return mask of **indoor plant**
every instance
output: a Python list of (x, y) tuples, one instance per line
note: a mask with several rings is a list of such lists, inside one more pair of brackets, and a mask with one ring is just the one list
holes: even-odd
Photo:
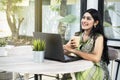
[(33, 55), (34, 61), (40, 63), (44, 61), (44, 54), (45, 46), (46, 44), (44, 40), (38, 39), (34, 39), (33, 42)]
[(4, 38), (0, 38), (0, 56), (7, 56), (7, 52), (5, 47), (7, 43), (5, 39)]
[(0, 38), (0, 47), (6, 47), (4, 46), (8, 43), (4, 40), (6, 39)]

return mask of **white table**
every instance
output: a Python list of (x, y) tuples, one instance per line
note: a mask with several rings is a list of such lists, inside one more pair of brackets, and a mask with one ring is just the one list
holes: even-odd
[(92, 67), (93, 65), (94, 64), (90, 61), (85, 60), (81, 60), (72, 62), (65, 63), (56, 61), (48, 60), (46, 60), (42, 63), (35, 63), (33, 60), (32, 52), (32, 48), (29, 46), (24, 46), (20, 47), (15, 47), (9, 50), (8, 55), (9, 56), (4, 57), (0, 57), (0, 70), (2, 70), (12, 72), (28, 73), (37, 74), (52, 74), (52, 73), (54, 74), (69, 73), (77, 72), (86, 70), (87, 69)]

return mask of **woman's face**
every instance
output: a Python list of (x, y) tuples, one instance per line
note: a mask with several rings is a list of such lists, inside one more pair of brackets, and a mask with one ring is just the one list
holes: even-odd
[(94, 20), (90, 13), (86, 12), (83, 16), (81, 20), (81, 25), (83, 30), (91, 30), (94, 24)]

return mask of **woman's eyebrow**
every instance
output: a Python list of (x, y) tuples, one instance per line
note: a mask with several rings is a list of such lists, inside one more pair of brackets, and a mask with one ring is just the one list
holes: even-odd
[(90, 16), (82, 16), (85, 18), (93, 18)]

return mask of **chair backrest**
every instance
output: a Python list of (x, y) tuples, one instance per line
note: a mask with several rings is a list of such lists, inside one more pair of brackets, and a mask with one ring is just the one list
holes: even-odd
[(108, 47), (108, 52), (109, 60), (114, 60), (118, 58), (118, 50), (114, 48), (110, 47)]

